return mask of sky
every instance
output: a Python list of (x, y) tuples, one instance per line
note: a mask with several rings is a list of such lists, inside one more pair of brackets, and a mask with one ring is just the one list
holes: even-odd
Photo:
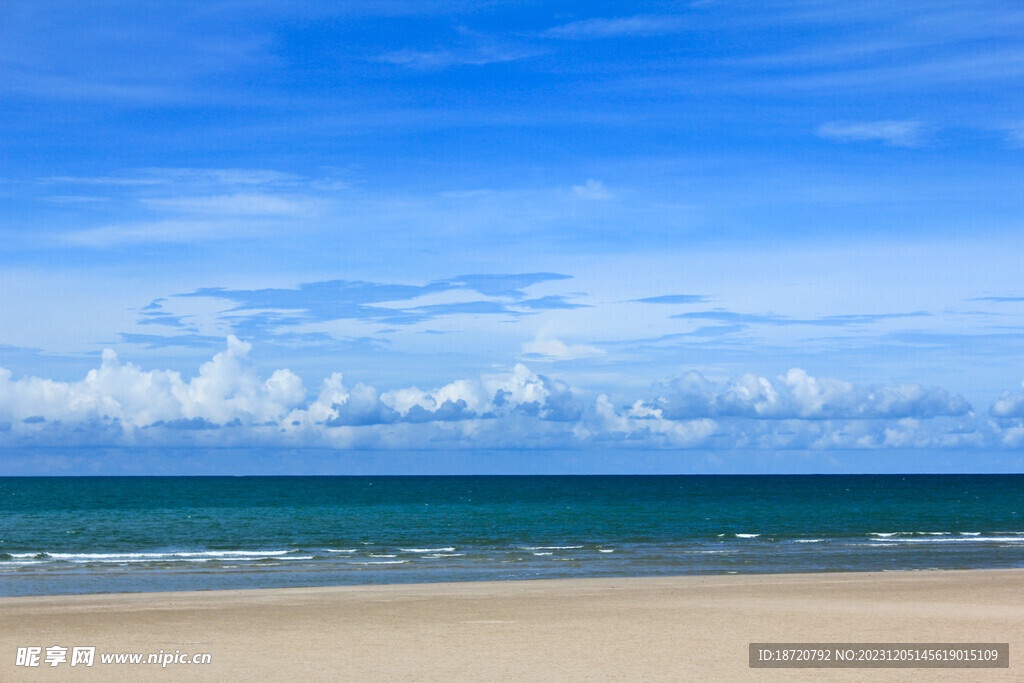
[(0, 474), (186, 473), (1021, 471), (1024, 467), (1024, 230), (1024, 8), (1014, 2), (779, 0), (775, 2), (273, 2), (234, 0), (166, 3), (7, 1), (0, 15)]

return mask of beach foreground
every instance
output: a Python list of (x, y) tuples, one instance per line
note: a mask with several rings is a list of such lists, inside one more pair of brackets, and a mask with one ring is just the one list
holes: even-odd
[[(1021, 680), (1024, 672), (1024, 628), (1024, 570), (981, 570), (549, 580), (10, 598), (0, 600), (0, 680), (283, 680), (301, 677), (313, 680), (679, 680), (692, 678), (779, 680), (908, 680)], [(977, 670), (923, 669), (774, 669), (748, 669), (748, 644), (753, 642), (1010, 642), (1010, 669)], [(100, 653), (159, 653), (210, 653), (210, 664), (101, 664)], [(17, 649), (29, 645), (43, 648), (39, 667), (16, 666)], [(70, 667), (71, 647), (96, 646), (95, 665)], [(49, 646), (68, 647), (68, 661), (51, 668), (43, 659)]]

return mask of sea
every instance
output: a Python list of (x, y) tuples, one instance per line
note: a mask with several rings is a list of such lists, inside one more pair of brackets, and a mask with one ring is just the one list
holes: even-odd
[(1024, 567), (1024, 475), (954, 475), (409, 476), (169, 477), (0, 477), (0, 595), (8, 596), (555, 578), (914, 570)]

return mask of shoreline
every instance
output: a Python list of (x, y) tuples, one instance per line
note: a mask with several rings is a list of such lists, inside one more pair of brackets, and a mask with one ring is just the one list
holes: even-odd
[(578, 576), (495, 579), (468, 579), (452, 581), (422, 581), (332, 584), (288, 586), (271, 586), (205, 589), (177, 589), (134, 591), (98, 591), (78, 593), (48, 593), (17, 595), (0, 595), (0, 609), (6, 604), (18, 600), (30, 601), (51, 598), (60, 600), (93, 597), (107, 597), (192, 595), (200, 596), (235, 595), (240, 593), (263, 592), (324, 591), (358, 589), (447, 586), (457, 586), (465, 584), (488, 584), (501, 585), (511, 583), (558, 582), (675, 580), (716, 579), (724, 577), (740, 578), (801, 577), (832, 577), (848, 575), (859, 576), (878, 575), (968, 573), (993, 572), (1024, 572), (1023, 567), (914, 568), (859, 571), (855, 570), (757, 572), (720, 572), (669, 574), (642, 574), (615, 576)]
[[(415, 680), (625, 679), (674, 680), (687, 676), (729, 677), (752, 676), (762, 680), (864, 679), (864, 671), (825, 669), (748, 669), (747, 649), (750, 642), (1010, 642), (1010, 668), (985, 670), (987, 680), (1019, 680), (1022, 667), (1014, 660), (1024, 648), (1024, 568), (768, 574), (728, 574), (655, 577), (545, 579), (138, 593), (0, 597), (0, 677), (62, 678), (69, 675), (68, 667), (13, 667), (17, 646), (95, 646), (98, 652), (209, 652), (209, 665), (171, 664), (165, 676), (175, 680), (235, 680), (302, 675), (315, 679), (360, 680), (400, 677)], [(74, 668), (74, 678), (84, 680), (139, 676), (141, 666), (96, 664), (93, 668)], [(971, 669), (915, 669), (932, 680), (967, 680), (982, 674)], [(910, 673), (902, 669), (871, 669), (872, 680), (905, 680)]]

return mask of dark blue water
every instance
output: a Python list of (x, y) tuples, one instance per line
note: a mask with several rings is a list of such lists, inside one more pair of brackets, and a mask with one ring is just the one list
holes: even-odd
[(138, 477), (0, 478), (0, 595), (48, 594), (603, 576), (1024, 567), (1024, 475), (827, 475), (815, 476), (248, 477)]

